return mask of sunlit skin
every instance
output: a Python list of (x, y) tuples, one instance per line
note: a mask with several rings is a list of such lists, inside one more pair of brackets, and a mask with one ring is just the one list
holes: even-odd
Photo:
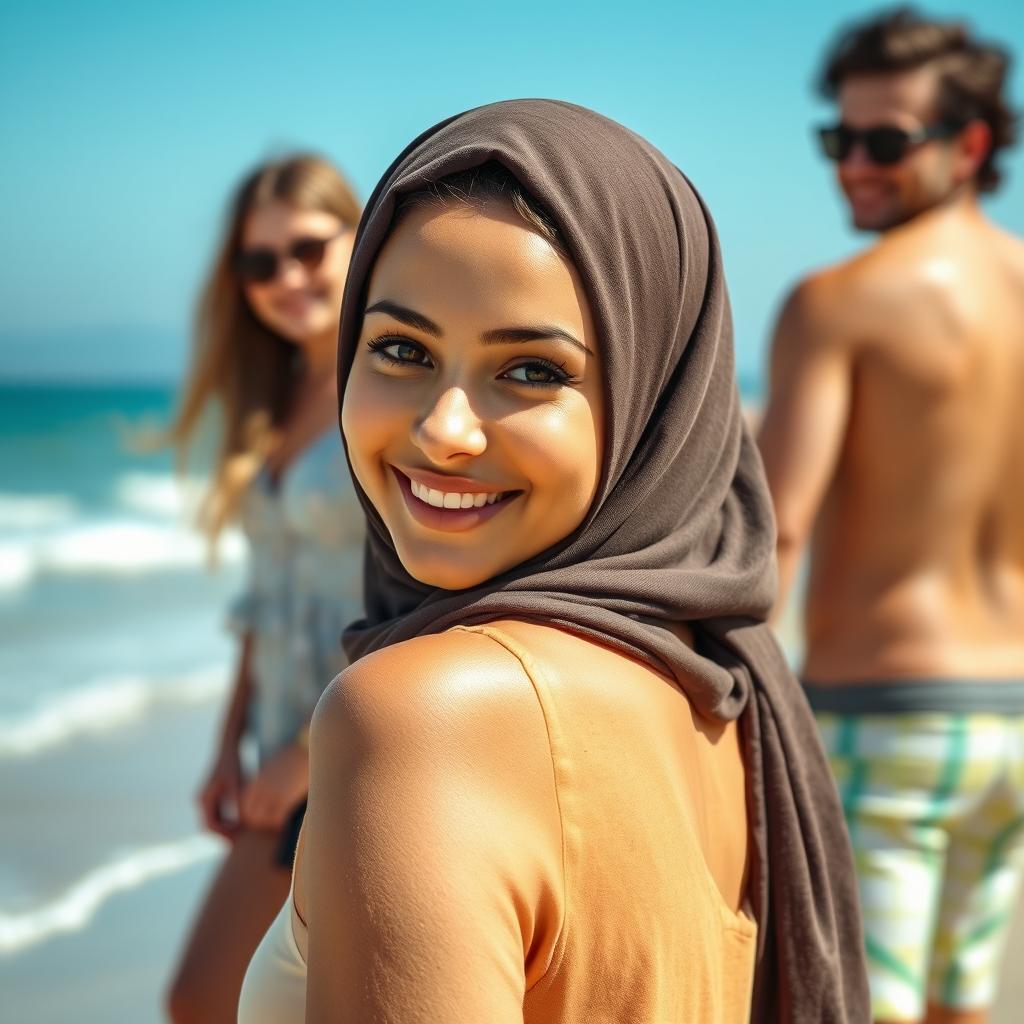
[[(986, 126), (976, 122), (952, 139), (932, 139), (914, 146), (903, 160), (890, 166), (871, 162), (861, 143), (856, 144), (848, 157), (837, 165), (837, 179), (848, 201), (854, 225), (861, 230), (878, 231), (889, 229), (956, 195), (969, 182), (977, 167), (979, 147), (984, 150), (988, 143)], [(840, 121), (852, 128), (863, 130), (884, 125), (912, 132), (937, 123), (936, 70), (926, 67), (902, 73), (852, 76), (842, 84), (839, 94)]]
[(285, 258), (274, 278), (269, 282), (244, 284), (243, 290), (253, 312), (260, 320), (284, 338), (301, 346), (315, 358), (310, 361), (329, 363), (332, 359), (344, 287), (354, 236), (335, 215), (323, 210), (301, 209), (279, 201), (271, 201), (257, 206), (244, 220), (241, 239), (241, 248), (269, 248), (281, 255), (286, 254), (291, 244), (299, 238), (331, 239), (319, 267), (308, 269), (295, 259)]
[[(818, 682), (914, 676), (999, 678), (1019, 673), (1024, 657), (1024, 534), (1019, 509), (1024, 482), (1015, 471), (1022, 437), (1017, 398), (1022, 378), (1020, 340), (1024, 315), (1024, 246), (983, 217), (972, 180), (987, 152), (988, 129), (974, 121), (954, 141), (924, 146), (907, 156), (913, 167), (881, 168), (878, 174), (905, 189), (951, 168), (950, 191), (914, 217), (884, 232), (875, 245), (842, 264), (818, 271), (799, 283), (783, 307), (772, 345), (771, 393), (759, 439), (776, 510), (781, 593), (792, 585), (804, 544), (814, 541), (805, 601), (806, 675)], [(931, 78), (928, 71), (848, 81), (843, 117), (853, 119), (855, 96), (858, 125), (876, 124), (895, 110), (884, 97), (909, 94)], [(921, 117), (936, 101), (926, 93), (916, 97)]]
[[(597, 492), (602, 455), (603, 399), (599, 345), (578, 273), (556, 248), (502, 203), (480, 209), (468, 206), (424, 207), (413, 209), (388, 237), (370, 278), (363, 324), (343, 404), (342, 422), (354, 473), (387, 526), (404, 567), (419, 581), (448, 590), (473, 587), (535, 556), (572, 533), (583, 520)], [(412, 493), (412, 484), (451, 494), (498, 495), (497, 503), (479, 508), (438, 510)]]
[[(983, 217), (973, 181), (992, 144), (987, 124), (974, 120), (951, 139), (928, 141), (912, 149), (900, 163), (886, 167), (871, 163), (859, 143), (836, 171), (857, 227), (882, 232), (876, 244), (849, 260), (804, 278), (785, 302), (772, 343), (771, 393), (758, 439), (776, 510), (781, 593), (791, 588), (805, 546), (811, 546), (803, 613), (806, 650), (802, 675), (823, 685), (919, 678), (997, 680), (1019, 678), (1024, 654), (1024, 476), (1020, 471), (1024, 432), (1019, 396), (1024, 380), (1024, 245)], [(890, 124), (910, 130), (937, 122), (936, 71), (925, 68), (910, 73), (850, 77), (840, 89), (840, 120), (856, 129)], [(983, 1024), (988, 1012), (930, 1005), (925, 1024)]]

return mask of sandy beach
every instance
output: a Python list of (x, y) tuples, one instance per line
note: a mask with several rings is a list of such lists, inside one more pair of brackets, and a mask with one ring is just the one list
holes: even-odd
[[(219, 841), (199, 838), (190, 795), (208, 755), (219, 709), (213, 704), (175, 709), (109, 735), (79, 739), (31, 761), (30, 779), (8, 764), (1, 768), (0, 814), (17, 843), (5, 844), (5, 871), (18, 877), (23, 905), (32, 892), (32, 907), (4, 905), (7, 929), (16, 920), (50, 924), (49, 934), (23, 938), (24, 949), (0, 955), (0, 1019), (6, 1022), (144, 1022), (161, 1020), (160, 996), (180, 939), (219, 851)], [(151, 878), (135, 878), (129, 870), (105, 879), (94, 871), (97, 865), (147, 866), (139, 851), (184, 849), (194, 860), (175, 868), (171, 857), (165, 864), (150, 863)], [(86, 912), (88, 919), (76, 930), (74, 920), (47, 920), (40, 907), (62, 908), (67, 918)], [(91, 893), (85, 878), (98, 881)]]

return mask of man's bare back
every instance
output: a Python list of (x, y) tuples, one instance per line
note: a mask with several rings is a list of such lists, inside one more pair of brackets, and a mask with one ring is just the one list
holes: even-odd
[(785, 305), (773, 339), (770, 396), (759, 439), (779, 524), (778, 550), (783, 599), (807, 547), (810, 561), (804, 604), (805, 638), (804, 684), (841, 796), (855, 856), (874, 1024), (985, 1024), (998, 987), (1005, 937), (1024, 872), (1024, 540), (1024, 265), (1024, 244), (985, 220), (978, 201), (1002, 182), (998, 156), (1014, 141), (1013, 116), (1004, 94), (1008, 58), (1000, 46), (976, 40), (966, 26), (898, 7), (852, 24), (838, 35), (823, 64), (823, 93), (837, 104), (836, 119), (818, 130), (854, 227), (879, 234), (876, 242), (855, 258), (800, 282)]
[(797, 553), (814, 520), (805, 608), (806, 646), (805, 677), (820, 683), (915, 677), (1021, 678), (1024, 658), (1024, 244), (985, 221), (974, 201), (959, 201), (928, 212), (886, 233), (876, 245), (851, 261), (808, 278), (791, 296), (777, 330), (773, 359), (773, 398), (761, 430), (760, 444), (777, 502), (783, 584), (791, 582)]

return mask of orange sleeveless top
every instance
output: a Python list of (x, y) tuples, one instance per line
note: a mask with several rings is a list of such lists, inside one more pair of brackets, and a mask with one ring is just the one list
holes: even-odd
[[(736, 863), (736, 837), (746, 837), (744, 803), (735, 799), (737, 759), (731, 781), (707, 769), (716, 762), (694, 756), (694, 724), (688, 701), (667, 679), (620, 654), (552, 628), (522, 622), (457, 628), (492, 640), (518, 659), (541, 713), (536, 720), (551, 761), (551, 788), (535, 797), (552, 803), (549, 834), (517, 837), (511, 829), (504, 837), (513, 867), (502, 867), (502, 880), (525, 923), (520, 947), (493, 949), (495, 1020), (523, 1019), (524, 1024), (572, 1024), (685, 1022), (740, 1024), (749, 1020), (756, 944), (756, 924), (741, 910), (733, 911), (717, 884), (700, 836), (718, 836), (719, 848)], [(243, 991), (239, 1024), (288, 1023), (303, 1021), (306, 936), (302, 922), (289, 900), (252, 961)], [(544, 851), (518, 872), (513, 851), (539, 848)], [(404, 1019), (400, 992), (386, 1019)], [(492, 930), (502, 944), (509, 931), (504, 922)], [(515, 778), (514, 770), (498, 765), (498, 778)], [(527, 908), (519, 900), (526, 892), (534, 902)], [(317, 899), (315, 892), (306, 892), (304, 905)]]

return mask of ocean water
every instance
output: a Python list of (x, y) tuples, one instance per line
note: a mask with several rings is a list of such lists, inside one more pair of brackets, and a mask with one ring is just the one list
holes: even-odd
[[(190, 524), (201, 481), (177, 476), (169, 452), (150, 454), (133, 449), (144, 432), (168, 422), (174, 395), (168, 387), (4, 386), (0, 386), (0, 778), (4, 839), (0, 849), (0, 957), (16, 955), (55, 936), (83, 930), (112, 895), (215, 855), (216, 843), (196, 832), (187, 792), (180, 795), (182, 825), (149, 827), (146, 800), (164, 801), (168, 787), (156, 776), (175, 771), (191, 780), (203, 764), (149, 764), (138, 738), (152, 749), (165, 724), (183, 710), (206, 708), (211, 719), (229, 681), (235, 643), (224, 627), (224, 606), (240, 585), (244, 541), (230, 532), (220, 543), (218, 572), (208, 570), (206, 544)], [(41, 833), (80, 812), (82, 831), (59, 850)]]
[(206, 572), (206, 543), (191, 527), (190, 518), (200, 481), (177, 478), (168, 451), (150, 454), (132, 449), (145, 431), (168, 421), (174, 396), (169, 388), (3, 387), (0, 399), (0, 756), (28, 755), (42, 745), (58, 742), (76, 728), (101, 726), (104, 716), (144, 710), (145, 701), (169, 697), (175, 689), (193, 697), (204, 693), (204, 670), (222, 664), (225, 653), (221, 632), (203, 628), (224, 588), (235, 585), (243, 544), (237, 534), (225, 536), (218, 551), (222, 570), (217, 576)]

